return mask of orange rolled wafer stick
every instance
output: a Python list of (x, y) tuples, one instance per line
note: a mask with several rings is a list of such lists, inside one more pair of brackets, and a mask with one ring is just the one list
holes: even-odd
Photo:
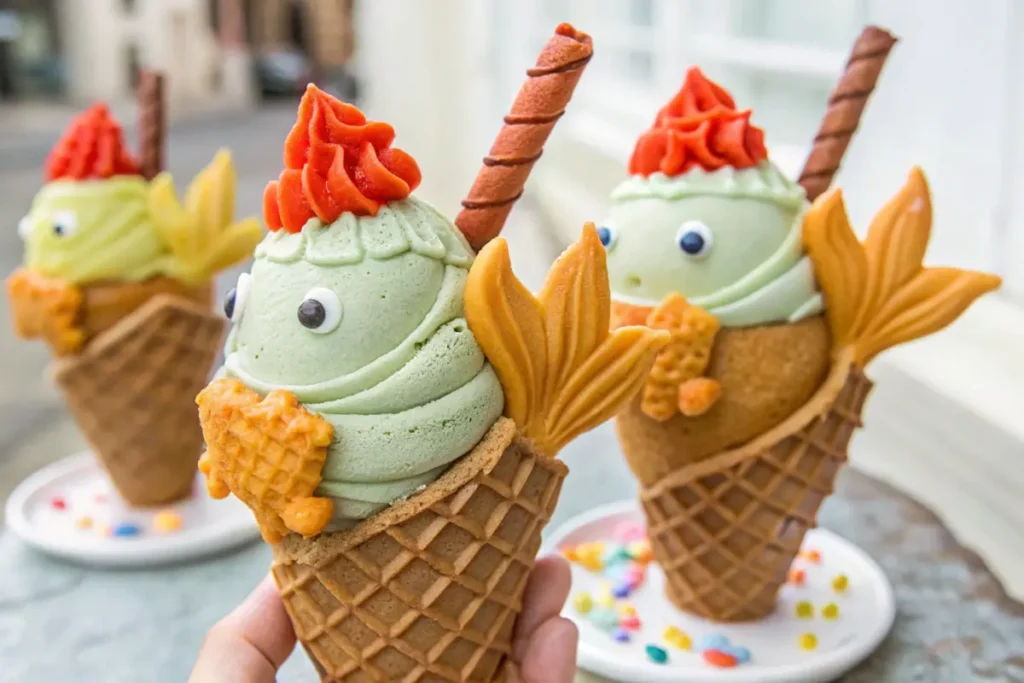
[(563, 22), (543, 48), (534, 67), (527, 71), (527, 77), (508, 115), (467, 196), (462, 203), (463, 208), (454, 222), (477, 252), (499, 234), (515, 201), (521, 196), (528, 177), (558, 119), (562, 116), (583, 71), (592, 56), (592, 42), (590, 36)]
[(827, 109), (799, 178), (799, 184), (805, 189), (808, 201), (812, 202), (829, 187), (840, 166), (853, 134), (857, 129), (868, 100), (876, 85), (885, 62), (897, 39), (887, 31), (876, 26), (867, 26), (856, 41), (843, 73), (829, 98)]

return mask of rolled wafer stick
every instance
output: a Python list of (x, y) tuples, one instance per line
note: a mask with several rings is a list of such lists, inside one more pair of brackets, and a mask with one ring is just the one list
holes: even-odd
[(515, 201), (520, 197), (532, 167), (541, 155), (544, 143), (568, 104), (584, 68), (592, 57), (592, 42), (590, 36), (563, 22), (541, 51), (535, 66), (527, 71), (527, 77), (509, 113), (466, 198), (455, 222), (474, 249), (478, 250), (499, 234)]
[(856, 41), (843, 73), (829, 98), (827, 110), (817, 133), (810, 153), (799, 178), (799, 184), (805, 189), (808, 201), (813, 201), (829, 187), (840, 166), (853, 134), (857, 129), (868, 99), (875, 88), (885, 61), (898, 39), (887, 31), (876, 26), (867, 26)]
[(138, 92), (138, 100), (140, 111), (139, 125), (140, 165), (144, 178), (151, 179), (164, 170), (164, 151), (166, 131), (165, 80), (162, 73), (145, 69), (141, 74)]

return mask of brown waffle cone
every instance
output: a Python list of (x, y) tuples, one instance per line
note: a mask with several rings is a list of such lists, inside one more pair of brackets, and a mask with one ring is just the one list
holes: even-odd
[(88, 341), (108, 329), (153, 297), (162, 294), (179, 296), (193, 301), (207, 309), (212, 305), (213, 287), (209, 284), (191, 288), (174, 279), (163, 277), (156, 277), (141, 282), (131, 283), (111, 282), (86, 285), (82, 289), (82, 303), (79, 323), (85, 334)]
[(77, 423), (123, 499), (134, 506), (162, 505), (190, 495), (203, 441), (193, 398), (205, 385), (221, 344), (225, 323), (221, 317), (213, 314), (208, 307), (178, 296), (159, 293), (99, 334), (78, 355), (59, 359), (54, 366), (55, 378)]
[(855, 429), (859, 427), (862, 409), (872, 383), (847, 356), (836, 362), (824, 384), (806, 405), (781, 424), (742, 447), (681, 468), (640, 491), (654, 556), (665, 573), (667, 597), (681, 610), (711, 620), (725, 622), (756, 620), (770, 614), (807, 531), (815, 526), (818, 508), (833, 489), (835, 477), (847, 459), (847, 447)]
[(522, 594), (541, 542), (541, 533), (556, 505), (567, 469), (560, 461), (540, 455), (529, 441), (518, 435), (513, 421), (500, 418), (476, 448), (420, 493), (385, 510), (346, 531), (322, 534), (309, 540), (292, 534), (273, 547), (273, 573), (297, 634), (325, 682), (402, 681), (406, 683), (492, 681), (501, 675), (511, 649), (514, 623), (521, 609)]

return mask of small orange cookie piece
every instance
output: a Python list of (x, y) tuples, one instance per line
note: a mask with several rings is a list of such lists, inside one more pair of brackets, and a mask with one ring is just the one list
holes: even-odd
[(688, 417), (693, 417), (702, 415), (710, 409), (721, 395), (721, 385), (714, 379), (701, 377), (688, 380), (679, 387), (679, 398), (678, 407), (681, 414)]
[(711, 314), (698, 307), (692, 306), (680, 294), (672, 293), (648, 316), (647, 326), (653, 329), (669, 330), (672, 340), (659, 353), (641, 394), (641, 407), (644, 413), (655, 420), (664, 421), (674, 416), (685, 405), (697, 416), (710, 408), (717, 396), (710, 385), (695, 385), (695, 389), (687, 389), (685, 402), (683, 385), (702, 376), (708, 366), (715, 337), (720, 327), (718, 320)]
[(290, 531), (309, 537), (320, 533), (333, 516), (333, 503), (329, 499), (314, 497), (314, 492), (321, 480), (321, 473), (333, 435), (333, 426), (320, 416), (306, 410), (289, 391), (275, 390), (262, 399), (238, 380), (225, 378), (213, 381), (197, 397), (202, 427), (208, 450), (200, 462), (200, 470), (206, 475), (208, 489), (212, 497), (223, 498), (230, 491), (252, 509), (266, 541), (274, 544)]
[(43, 338), (57, 356), (64, 356), (76, 353), (85, 342), (86, 336), (78, 323), (82, 300), (81, 291), (76, 287), (61, 280), (45, 277), (28, 268), (19, 268), (7, 278), (6, 285), (14, 320), (15, 332), (24, 339)]

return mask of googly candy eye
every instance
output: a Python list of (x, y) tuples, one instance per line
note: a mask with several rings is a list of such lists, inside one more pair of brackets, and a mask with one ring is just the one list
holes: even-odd
[(29, 216), (25, 216), (18, 222), (18, 235), (24, 240), (29, 238), (33, 228), (33, 223)]
[(709, 227), (700, 221), (692, 220), (682, 224), (677, 232), (676, 241), (679, 247), (687, 257), (698, 260), (706, 258), (709, 254), (713, 246), (713, 235)]
[(237, 324), (241, 318), (246, 305), (251, 285), (251, 275), (248, 273), (241, 273), (235, 287), (230, 290), (225, 298), (224, 305), (224, 312), (226, 317), (232, 322)]
[(53, 231), (56, 236), (63, 238), (69, 237), (75, 234), (78, 229), (78, 221), (77, 217), (73, 212), (67, 211), (60, 211), (54, 213), (53, 220)]
[(338, 297), (332, 290), (321, 287), (315, 287), (308, 291), (298, 308), (297, 315), (299, 323), (311, 331), (318, 334), (327, 334), (337, 328), (342, 318), (342, 305)]

